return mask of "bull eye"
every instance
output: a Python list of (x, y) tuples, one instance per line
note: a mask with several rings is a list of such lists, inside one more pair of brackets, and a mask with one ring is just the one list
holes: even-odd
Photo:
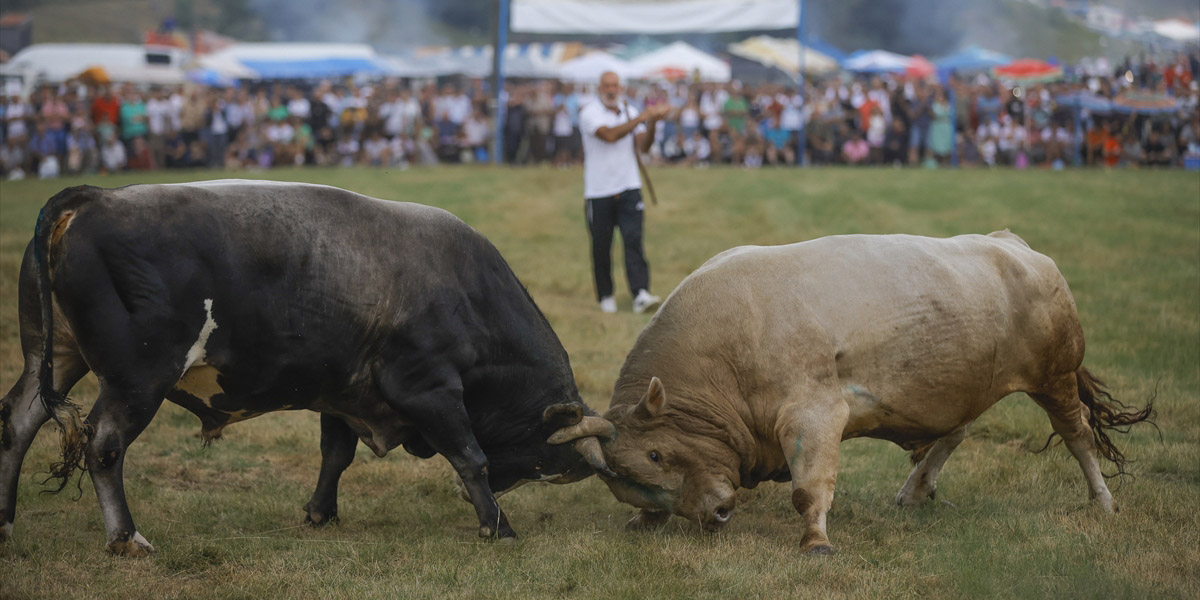
[(650, 451), (649, 458), (652, 462), (659, 463), (661, 457), (657, 451)]

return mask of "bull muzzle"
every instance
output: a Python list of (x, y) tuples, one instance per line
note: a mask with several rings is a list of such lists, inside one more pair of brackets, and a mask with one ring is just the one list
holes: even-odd
[(590, 415), (584, 415), (580, 404), (559, 404), (548, 407), (543, 413), (543, 421), (547, 423), (555, 423), (563, 425), (547, 439), (548, 443), (557, 445), (572, 442), (575, 449), (596, 472), (604, 477), (614, 477), (618, 476), (607, 465), (601, 448), (600, 439), (610, 440), (616, 432), (611, 422), (601, 417)]

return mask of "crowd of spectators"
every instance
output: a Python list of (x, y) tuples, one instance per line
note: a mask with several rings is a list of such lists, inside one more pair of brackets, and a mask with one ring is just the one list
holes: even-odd
[[(1101, 73), (1069, 72), (1065, 82), (1014, 86), (981, 74), (954, 76), (944, 83), (895, 75), (855, 76), (844, 73), (808, 83), (802, 96), (794, 86), (696, 83), (638, 84), (629, 88), (630, 103), (639, 108), (666, 102), (674, 109), (659, 129), (648, 160), (658, 164), (761, 166), (795, 164), (801, 155), (810, 164), (938, 166), (955, 162), (962, 166), (1062, 167), (1073, 162), (1077, 144), (1084, 164), (1112, 166), (1171, 166), (1200, 155), (1200, 60), (1181, 55), (1161, 66), (1148, 59), (1127, 62)], [(387, 79), (359, 85), (349, 82), (247, 82), (240, 87), (91, 85), (75, 82), (37, 87), (29, 97), (13, 95), (0, 98), (0, 175), (7, 178), (170, 168), (264, 168), (307, 165), (366, 165), (393, 167), (490, 161), (495, 110), (484, 81), (457, 78), (440, 82)], [(550, 81), (506, 82), (503, 156), (505, 163), (569, 165), (582, 160), (577, 117), (580, 105), (590, 101), (593, 87)], [(1058, 99), (1082, 89), (1107, 99), (1130, 87), (1178, 99), (1180, 109), (1162, 114), (1083, 114), (1077, 119), (1075, 107)]]

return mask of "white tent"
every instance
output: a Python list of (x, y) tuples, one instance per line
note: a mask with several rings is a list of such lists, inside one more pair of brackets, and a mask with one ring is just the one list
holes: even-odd
[[(133, 44), (88, 44), (54, 43), (50, 44), (35, 44), (21, 50), (0, 68), (0, 75), (23, 77), (27, 82), (42, 81), (53, 83), (61, 82), (74, 77), (91, 67), (99, 67), (104, 69), (110, 80), (117, 82), (160, 84), (181, 83), (184, 79), (179, 63), (183, 54), (179, 50), (151, 48)], [(165, 56), (169, 64), (150, 64), (147, 58), (148, 54)]]
[(1190, 23), (1181, 19), (1168, 19), (1155, 22), (1152, 28), (1154, 33), (1177, 42), (1192, 43), (1200, 42), (1200, 23)]
[[(795, 38), (776, 38), (764, 35), (749, 38), (729, 46), (728, 50), (731, 54), (769, 66), (780, 69), (795, 77), (799, 74), (800, 46)], [(805, 48), (805, 73), (827, 73), (838, 69), (838, 63), (834, 58), (810, 48)]]
[(683, 78), (714, 82), (728, 82), (731, 78), (731, 68), (727, 63), (682, 41), (677, 41), (669, 45), (635, 58), (630, 62), (637, 72), (637, 77), (642, 79)]
[(844, 62), (844, 67), (849, 71), (876, 73), (881, 72), (895, 72), (905, 70), (912, 58), (883, 50), (863, 50), (851, 54)]
[(632, 64), (609, 53), (601, 51), (596, 51), (562, 63), (559, 68), (559, 78), (567, 81), (595, 83), (603, 73), (610, 71), (614, 72), (623, 79), (634, 77), (639, 73)]
[[(367, 74), (379, 75), (387, 73), (387, 69), (371, 47), (364, 44), (318, 43), (235, 43), (211, 55), (207, 60), (226, 65), (239, 64), (253, 72), (260, 78), (270, 79), (314, 78)], [(245, 76), (226, 72), (222, 74), (233, 77)]]
[(583, 33), (587, 34), (630, 33), (656, 34), (786, 29), (795, 29), (799, 20), (798, 0), (661, 0), (653, 1), (571, 0), (513, 0), (510, 26), (512, 31), (538, 33)]

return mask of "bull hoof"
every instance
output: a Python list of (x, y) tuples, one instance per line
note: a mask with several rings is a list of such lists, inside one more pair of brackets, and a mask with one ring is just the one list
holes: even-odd
[(311, 501), (303, 506), (303, 510), (307, 513), (303, 523), (316, 527), (339, 522), (336, 505), (329, 509), (323, 509), (316, 507)]
[(833, 546), (826, 544), (821, 544), (812, 547), (804, 551), (804, 554), (811, 556), (829, 556), (835, 554), (836, 550)]
[(912, 492), (903, 488), (896, 498), (896, 505), (903, 507), (913, 507), (924, 503), (936, 497), (936, 488), (932, 488), (927, 492), (922, 493), (921, 491)]
[(1119, 513), (1119, 508), (1111, 496), (1112, 495), (1097, 496), (1093, 500), (1100, 508), (1104, 512), (1108, 514), (1115, 514)]
[(517, 535), (510, 527), (504, 524), (498, 532), (493, 530), (491, 526), (481, 526), (479, 530), (479, 537), (490, 541), (494, 541), (504, 543), (512, 543), (516, 541)]
[(9, 522), (0, 527), (0, 543), (4, 543), (12, 538), (13, 523)]
[(310, 512), (306, 514), (304, 522), (308, 525), (315, 527), (319, 527), (327, 525), (336, 524), (339, 522), (339, 518), (336, 512), (325, 514), (318, 512)]
[(135, 531), (132, 536), (111, 541), (106, 546), (106, 550), (111, 554), (118, 556), (138, 558), (148, 556), (155, 551), (152, 545), (139, 533)]
[(626, 530), (631, 531), (647, 531), (659, 528), (665, 524), (671, 516), (669, 512), (663, 511), (651, 511), (643, 510), (627, 522), (626, 526)]

